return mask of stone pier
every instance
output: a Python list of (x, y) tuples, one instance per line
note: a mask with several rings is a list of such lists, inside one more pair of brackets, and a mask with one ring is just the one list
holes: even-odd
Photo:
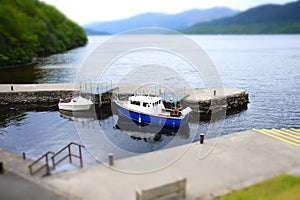
[[(80, 84), (8, 84), (2, 84), (0, 87), (0, 105), (33, 105), (42, 107), (46, 105), (57, 106), (59, 99), (74, 95), (79, 94), (80, 88)], [(212, 110), (218, 110), (226, 109), (226, 113), (239, 112), (246, 109), (249, 102), (249, 96), (246, 90), (235, 88), (220, 88), (216, 89), (200, 88), (197, 88), (184, 91), (189, 95), (181, 103), (183, 107), (190, 106), (194, 113), (198, 113), (203, 116), (209, 116)], [(125, 97), (131, 95), (133, 91), (135, 91), (136, 86), (115, 85), (111, 88), (119, 88), (118, 95)], [(92, 94), (95, 100), (97, 100), (96, 94)], [(108, 94), (102, 94), (106, 97)], [(111, 90), (109, 96), (111, 96)]]

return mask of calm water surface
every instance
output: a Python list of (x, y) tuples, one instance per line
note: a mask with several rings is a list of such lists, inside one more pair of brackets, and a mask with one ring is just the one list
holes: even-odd
[[(222, 80), (224, 87), (233, 87), (245, 89), (249, 92), (250, 102), (247, 110), (227, 117), (224, 124), (222, 134), (226, 134), (256, 128), (300, 128), (300, 78), (300, 35), (244, 36), (228, 35), (230, 36), (189, 36), (196, 42), (204, 48), (215, 64)], [(131, 135), (114, 127), (119, 119), (114, 115), (109, 115), (102, 119), (92, 118), (81, 119), (64, 115), (57, 111), (32, 111), (28, 112), (12, 108), (1, 108), (0, 123), (0, 147), (19, 153), (26, 152), (29, 157), (36, 158), (49, 150), (56, 151), (72, 141), (81, 143), (81, 138), (78, 134), (79, 129), (86, 126), (100, 126), (110, 140), (125, 151), (133, 153), (124, 156), (133, 155), (140, 153), (158, 150), (172, 142), (172, 146), (188, 143), (199, 138), (198, 132), (205, 132), (208, 128), (210, 122), (201, 122), (199, 126), (192, 122), (188, 124), (188, 129), (175, 134), (162, 134), (160, 139), (155, 142), (155, 138), (141, 139), (135, 136), (139, 131)], [(109, 37), (89, 37), (90, 43), (85, 47), (76, 49), (60, 54), (42, 58), (40, 63), (34, 66), (0, 70), (0, 83), (60, 83), (73, 82), (76, 78), (76, 74), (81, 65), (88, 56), (101, 42), (106, 41)], [(124, 72), (140, 58), (142, 59), (150, 52), (142, 52), (136, 54), (134, 59), (125, 57), (115, 64), (124, 66)], [(184, 73), (189, 79), (192, 87), (201, 87), (205, 84), (189, 69), (181, 69), (180, 73)], [(114, 71), (107, 76), (107, 80), (117, 81)], [(93, 160), (86, 151), (85, 161), (93, 164)], [(182, 66), (177, 60), (174, 66)]]

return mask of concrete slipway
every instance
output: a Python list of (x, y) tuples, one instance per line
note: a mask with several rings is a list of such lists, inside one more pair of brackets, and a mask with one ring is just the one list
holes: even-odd
[[(14, 173), (19, 173), (28, 180), (35, 182), (45, 187), (49, 190), (71, 199), (135, 199), (135, 193), (136, 189), (146, 189), (175, 181), (178, 177), (187, 178), (187, 199), (204, 199), (209, 198), (226, 193), (232, 190), (247, 186), (282, 173), (289, 173), (300, 174), (300, 157), (299, 159), (300, 148), (285, 142), (273, 138), (255, 131), (250, 130), (242, 132), (236, 133), (213, 139), (205, 140), (204, 144), (194, 143), (189, 146), (181, 146), (120, 160), (114, 161), (114, 167), (121, 169), (132, 169), (142, 167), (144, 163), (151, 165), (161, 161), (164, 157), (178, 155), (179, 152), (187, 151), (177, 160), (172, 164), (154, 172), (136, 174), (120, 172), (107, 166), (106, 164), (101, 164), (80, 169), (56, 174), (42, 178), (32, 178), (24, 169), (28, 161), (23, 161), (21, 156), (9, 156), (15, 159), (8, 159), (3, 152), (1, 153), (0, 158)], [(203, 156), (205, 152), (210, 152), (207, 156)], [(212, 151), (207, 151), (212, 147)], [(199, 155), (199, 150), (202, 148)]]

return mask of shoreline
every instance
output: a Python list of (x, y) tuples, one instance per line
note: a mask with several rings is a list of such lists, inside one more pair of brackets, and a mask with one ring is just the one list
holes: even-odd
[(2, 66), (1, 65), (0, 70), (3, 69), (8, 69), (22, 67), (30, 66), (38, 64), (39, 62), (38, 63), (39, 58), (35, 58), (33, 59), (32, 60), (32, 61), (28, 63), (14, 65), (8, 66)]

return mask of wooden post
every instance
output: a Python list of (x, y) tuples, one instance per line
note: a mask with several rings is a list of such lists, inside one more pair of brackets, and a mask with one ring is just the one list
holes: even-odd
[(108, 153), (109, 166), (113, 166), (113, 154), (111, 152), (109, 155)]
[(69, 161), (72, 165), (72, 157), (70, 144), (69, 143), (68, 148)]
[(48, 159), (48, 152), (46, 155), (46, 171), (47, 175), (50, 175), (49, 160)]
[(52, 165), (54, 171), (55, 169), (55, 161), (53, 156), (51, 157), (52, 161)]
[(3, 163), (4, 162), (0, 161), (0, 174), (3, 174), (4, 172)]
[(200, 135), (200, 144), (203, 144), (204, 140), (204, 134), (202, 132)]

